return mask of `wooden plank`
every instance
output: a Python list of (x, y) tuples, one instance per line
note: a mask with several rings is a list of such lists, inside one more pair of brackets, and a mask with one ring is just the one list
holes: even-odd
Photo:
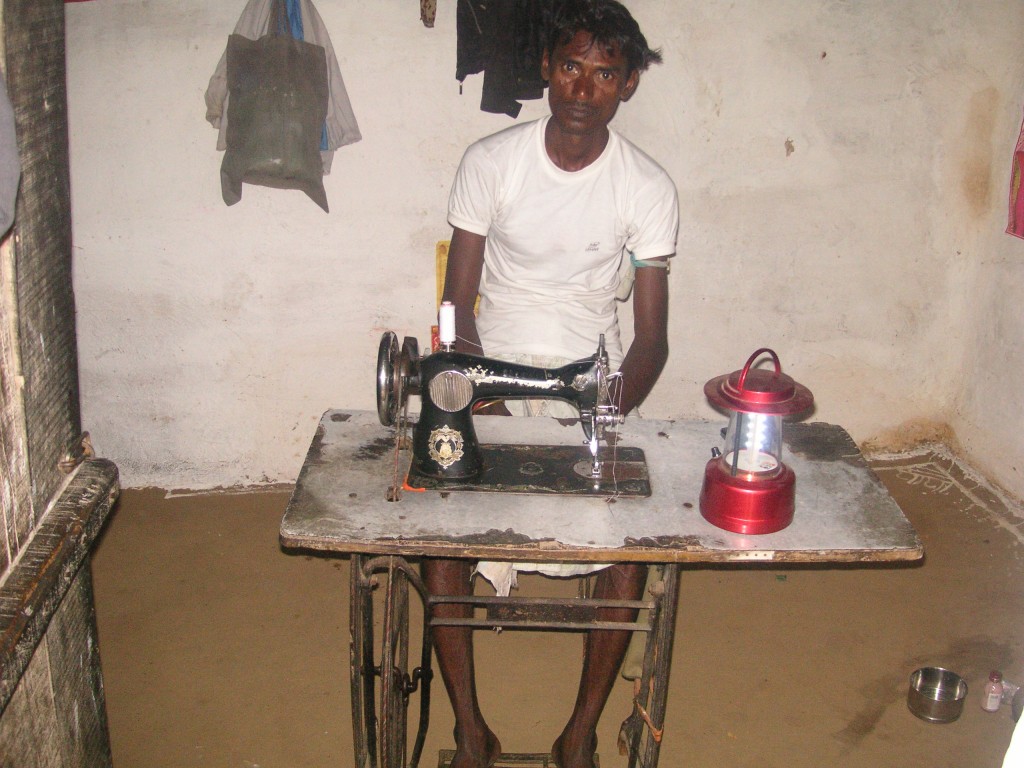
[(62, 461), (81, 439), (71, 262), (70, 188), (64, 45), (64, 9), (62, 0), (0, 0), (0, 54), (15, 118), (22, 175), (13, 232), (0, 247), (0, 496), (2, 504), (0, 559), (0, 766), (110, 766), (110, 758), (94, 621), (87, 554), (116, 494), (116, 469), (108, 462), (92, 462), (81, 467), (67, 487)]
[[(91, 460), (82, 464), (69, 484), (51, 508), (0, 587), (0, 713), (4, 709), (55, 612), (68, 591), (109, 513), (118, 492), (117, 468), (108, 460)], [(78, 618), (86, 627), (89, 616), (84, 615)]]
[[(0, 768), (31, 766), (35, 768), (101, 768), (112, 764), (98, 661), (98, 645), (94, 618), (91, 574), (87, 561), (79, 570), (67, 594), (52, 619), (49, 630), (35, 652), (0, 721)], [(90, 710), (78, 710), (82, 699), (78, 692), (82, 689), (92, 690), (94, 695), (84, 703)]]
[(96, 626), (90, 558), (86, 556), (50, 624), (44, 642), (48, 650), (57, 730), (56, 735), (62, 751), (62, 766), (86, 768), (100, 768), (111, 765), (112, 761), (99, 655), (98, 633)]
[(24, 674), (21, 685), (17, 689), (0, 720), (0, 768), (15, 768), (26, 765), (42, 768), (61, 768), (61, 750), (58, 740), (52, 737), (57, 733), (58, 726), (50, 689), (51, 672), (48, 649), (45, 643), (38, 648)]
[(0, 243), (0, 517), (0, 537), (0, 574), (6, 571), (32, 526), (32, 503), (28, 465), (27, 437), (24, 420), (24, 409), (18, 337), (16, 292), (14, 282), (14, 253), (10, 235)]
[(31, 529), (65, 480), (57, 465), (81, 432), (72, 283), (70, 189), (64, 34), (64, 7), (61, 0), (3, 0), (4, 42), (8, 88), (14, 110), (22, 172), (13, 235), (16, 274), (19, 353), (24, 386), (25, 430), (30, 465), (33, 517), (28, 526), (19, 525), (22, 537)]

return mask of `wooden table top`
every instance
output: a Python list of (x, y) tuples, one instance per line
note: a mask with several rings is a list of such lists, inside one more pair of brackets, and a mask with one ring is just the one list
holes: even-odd
[[(452, 557), (533, 562), (684, 562), (697, 563), (766, 561), (825, 563), (917, 560), (923, 556), (923, 547), (908, 521), (843, 428), (823, 423), (785, 424), (783, 459), (796, 473), (796, 510), (792, 524), (780, 532), (760, 535), (736, 535), (713, 526), (699, 514), (698, 503), (704, 468), (713, 447), (720, 446), (722, 422), (629, 418), (616, 429), (620, 445), (641, 447), (646, 456), (652, 492), (646, 499), (452, 491), (403, 492), (399, 501), (386, 500), (397, 466), (403, 475), (410, 459), (407, 449), (396, 456), (394, 429), (380, 425), (375, 411), (331, 410), (323, 415), (282, 521), (280, 537), (284, 547), (351, 553)], [(552, 418), (475, 417), (476, 430), (482, 444), (578, 445), (584, 441), (580, 424)]]

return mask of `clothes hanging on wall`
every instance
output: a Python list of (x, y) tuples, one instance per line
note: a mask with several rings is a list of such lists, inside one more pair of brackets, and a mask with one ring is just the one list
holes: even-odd
[[(322, 19), (310, 0), (297, 0), (301, 10), (302, 36), (305, 41), (321, 46), (326, 50), (329, 97), (326, 121), (326, 148), (320, 147), (324, 174), (330, 174), (335, 149), (360, 140), (361, 136), (330, 38)], [(228, 85), (227, 78), (227, 51), (224, 52), (214, 72), (205, 95), (207, 121), (219, 130), (217, 150), (226, 150)], [(233, 32), (255, 41), (266, 33), (273, 0), (249, 0)]]
[(551, 0), (458, 0), (457, 15), (457, 55), (456, 78), (461, 84), (469, 74), (485, 73), (480, 110), (517, 117), (521, 109), (520, 100), (542, 98), (546, 84), (541, 75), (541, 61), (546, 42), (547, 24), (552, 4)]
[(1021, 129), (1013, 155), (1011, 172), (1008, 225), (1005, 233), (1024, 238), (1024, 190), (1022, 190), (1022, 175), (1024, 175), (1024, 123)]

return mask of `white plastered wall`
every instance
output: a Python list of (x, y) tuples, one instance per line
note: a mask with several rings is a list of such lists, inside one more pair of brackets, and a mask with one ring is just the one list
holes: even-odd
[[(1003, 234), (1010, 158), (1024, 101), (1024, 6), (1017, 2), (777, 0), (769, 3), (674, 0), (633, 0), (631, 8), (666, 63), (645, 74), (639, 92), (616, 117), (615, 126), (663, 164), (679, 187), (683, 227), (672, 277), (671, 360), (643, 411), (650, 417), (714, 417), (701, 394), (704, 380), (736, 368), (760, 345), (776, 348), (785, 369), (815, 392), (818, 419), (840, 423), (860, 442), (923, 422), (949, 423), (982, 468), (1021, 496), (1024, 441), (1021, 289), (1024, 242)], [(245, 186), (241, 203), (229, 208), (221, 201), (216, 133), (204, 120), (203, 94), (243, 2), (107, 0), (66, 6), (76, 289), (84, 423), (101, 454), (117, 461), (126, 484), (197, 488), (294, 480), (320, 414), (330, 407), (373, 408), (375, 351), (382, 331), (417, 336), (425, 347), (434, 312), (433, 244), (451, 233), (444, 219), (448, 186), (466, 144), (513, 121), (478, 110), (481, 75), (468, 78), (462, 95), (455, 80), (455, 0), (440, 0), (435, 29), (423, 28), (414, 0), (315, 3), (330, 31), (364, 140), (338, 151), (326, 186), (332, 212), (326, 215), (301, 193)], [(546, 113), (544, 101), (526, 102), (520, 121)]]

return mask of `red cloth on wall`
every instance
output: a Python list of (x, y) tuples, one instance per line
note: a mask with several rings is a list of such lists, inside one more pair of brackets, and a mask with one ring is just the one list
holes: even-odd
[(1022, 124), (1021, 131), (1013, 155), (1010, 185), (1008, 225), (1005, 233), (1024, 238), (1024, 194), (1021, 188), (1024, 174), (1024, 124)]

